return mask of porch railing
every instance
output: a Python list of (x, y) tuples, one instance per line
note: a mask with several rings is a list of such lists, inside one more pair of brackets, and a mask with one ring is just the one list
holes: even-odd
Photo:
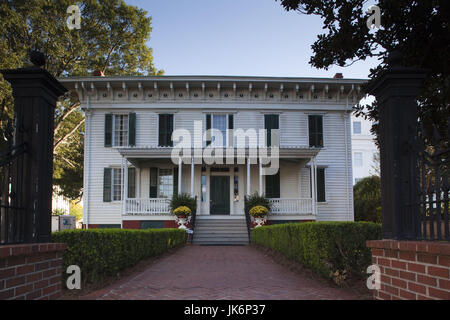
[(312, 202), (312, 198), (299, 198), (295, 199), (281, 198), (271, 198), (270, 201), (272, 205), (271, 214), (274, 215), (287, 215), (291, 214), (300, 215), (298, 214), (307, 215), (312, 215), (313, 213)]
[(126, 211), (125, 209), (127, 215), (151, 215), (170, 214), (169, 205), (170, 199), (162, 198), (149, 198), (145, 199), (126, 199)]

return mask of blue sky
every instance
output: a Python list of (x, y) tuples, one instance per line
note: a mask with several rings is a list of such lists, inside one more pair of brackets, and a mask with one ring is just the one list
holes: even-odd
[(149, 45), (154, 51), (154, 62), (157, 68), (164, 69), (166, 75), (226, 75), (259, 76), (316, 77), (331, 77), (338, 72), (342, 72), (345, 78), (367, 78), (370, 70), (379, 63), (375, 59), (359, 62), (347, 68), (333, 67), (328, 71), (315, 69), (308, 64), (312, 52), (311, 47), (321, 30), (322, 25), (320, 17), (303, 15), (296, 12), (286, 12), (280, 4), (273, 0), (127, 0), (127, 3), (145, 9), (152, 18), (152, 31)]

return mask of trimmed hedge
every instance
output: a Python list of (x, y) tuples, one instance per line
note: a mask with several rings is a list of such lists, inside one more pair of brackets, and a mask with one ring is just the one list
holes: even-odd
[(311, 269), (315, 272), (327, 278), (332, 278), (337, 282), (336, 277), (350, 275), (362, 276), (371, 262), (371, 252), (366, 246), (366, 240), (381, 239), (381, 225), (369, 222), (309, 222), (307, 223), (294, 223), (260, 227), (252, 230), (252, 243), (275, 250)]
[(69, 230), (52, 233), (52, 242), (67, 243), (67, 249), (64, 254), (63, 275), (64, 279), (68, 276), (64, 271), (71, 265), (77, 265), (81, 268), (82, 278), (84, 283), (94, 283), (103, 280), (105, 277), (117, 275), (119, 271), (136, 264), (143, 259), (160, 255), (170, 249), (186, 243), (186, 231), (177, 229), (160, 229), (138, 230), (110, 229), (97, 229), (93, 230)]

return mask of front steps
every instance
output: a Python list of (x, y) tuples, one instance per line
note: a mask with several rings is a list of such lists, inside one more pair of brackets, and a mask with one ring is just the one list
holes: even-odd
[(197, 219), (196, 222), (193, 238), (193, 244), (200, 245), (249, 245), (249, 240), (247, 228), (245, 219), (230, 219), (214, 217), (210, 219)]

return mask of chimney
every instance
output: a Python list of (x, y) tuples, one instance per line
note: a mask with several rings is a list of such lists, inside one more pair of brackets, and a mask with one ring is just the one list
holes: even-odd
[(102, 77), (104, 77), (105, 76), (103, 71), (99, 70), (97, 70), (93, 72), (93, 76)]
[(341, 73), (336, 73), (333, 78), (336, 79), (343, 79), (343, 74)]

